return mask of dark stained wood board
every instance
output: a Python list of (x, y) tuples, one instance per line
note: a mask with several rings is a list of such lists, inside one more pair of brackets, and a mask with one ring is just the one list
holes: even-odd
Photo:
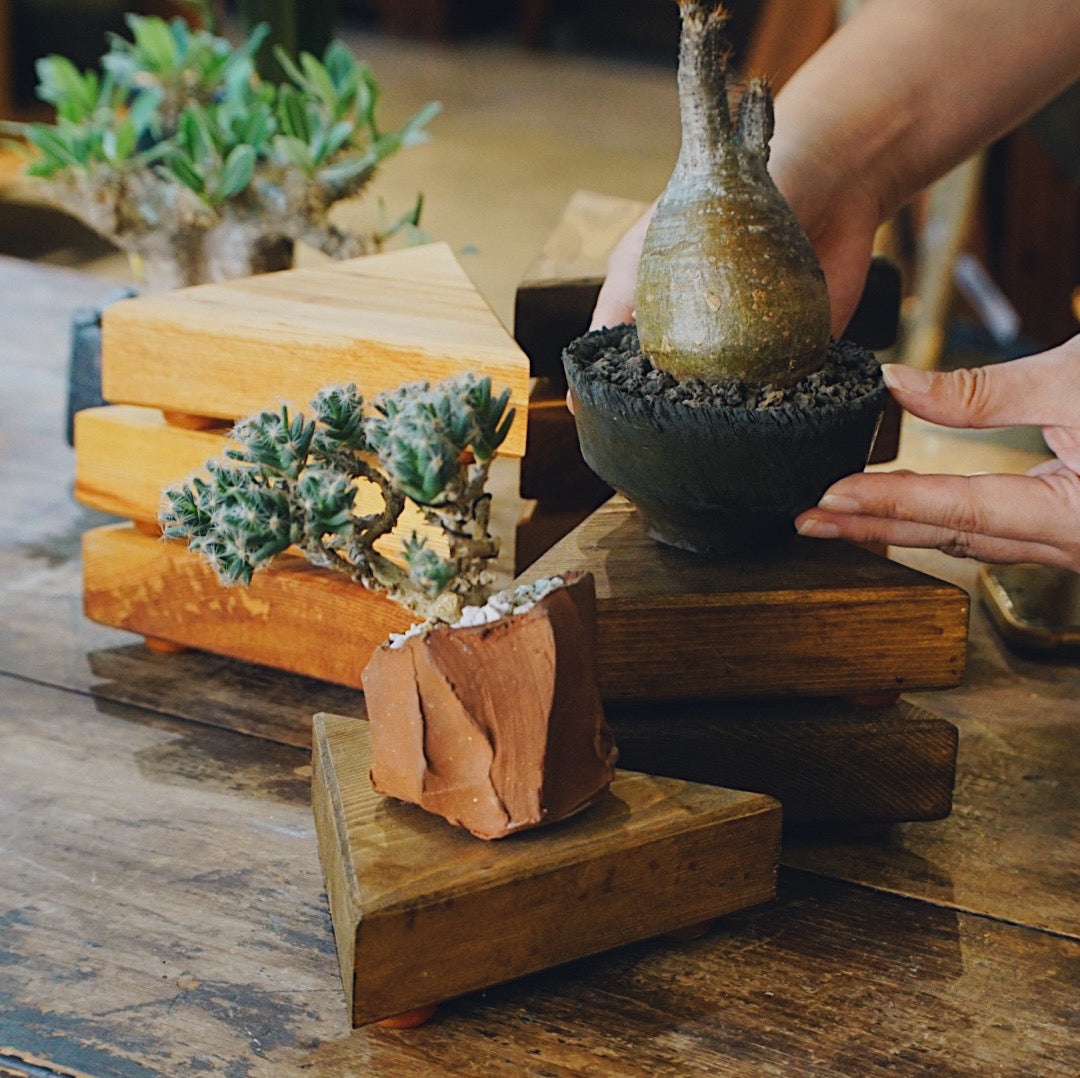
[(493, 842), (480, 841), (436, 816), (374, 793), (369, 778), (372, 757), (368, 723), (347, 716), (321, 715), (315, 718), (313, 752), (313, 800), (320, 855), (331, 908), (346, 999), (357, 1026), (634, 941), (693, 925), (772, 898), (780, 836), (780, 807), (768, 797), (619, 770), (608, 795), (588, 810), (560, 824)]
[[(968, 598), (965, 592), (854, 547), (795, 542), (796, 561), (777, 556), (750, 563), (712, 563), (663, 549), (643, 536), (630, 506), (614, 498), (528, 569), (525, 579), (585, 568), (596, 575), (598, 602), (598, 674), (605, 699), (717, 698), (751, 696), (830, 695), (904, 690), (957, 684), (964, 668)], [(358, 687), (362, 669), (375, 646), (413, 620), (404, 610), (339, 575), (290, 558), (257, 576), (248, 588), (223, 589), (208, 566), (178, 543), (165, 543), (129, 528), (109, 527), (88, 532), (83, 539), (84, 608), (91, 619), (140, 634)], [(349, 625), (349, 635), (328, 644), (333, 625)], [(670, 671), (676, 656), (680, 675), (673, 681)]]
[[(452, 1002), (418, 1034), (385, 1040), (409, 1052), (418, 1073), (552, 1075), (602, 1074), (626, 1078), (696, 1075), (785, 1078), (797, 1075), (885, 1076), (943, 1074), (973, 1078), (996, 1075), (1072, 1078), (1080, 1061), (1080, 1038), (1074, 1001), (1079, 988), (1076, 941), (1034, 936), (1017, 927), (847, 888), (798, 873), (782, 873), (777, 902), (724, 918), (705, 938), (656, 953), (652, 943), (629, 946), (604, 957), (602, 968), (584, 961)], [(319, 1046), (310, 1060), (329, 1074), (369, 1058), (371, 1038), (360, 1030), (348, 1041)]]
[(256, 1075), (453, 1073), (542, 1075), (597, 1067), (615, 1075), (709, 1073), (792, 1074), (813, 1058), (820, 1067), (875, 1076), (922, 1069), (974, 1076), (1002, 1072), (1071, 1077), (1080, 1062), (1080, 1030), (1075, 1010), (1080, 939), (823, 879), (814, 873), (781, 871), (778, 900), (722, 919), (705, 937), (687, 944), (653, 939), (455, 999), (420, 1031), (350, 1030), (310, 818), (307, 754), (133, 708), (101, 708), (91, 698), (4, 676), (0, 688), (0, 759), (19, 759), (19, 772), (0, 783), (0, 836), (7, 854), (0, 880), (0, 1046), (97, 1078), (232, 1071)]
[[(815, 872), (985, 915), (1009, 920), (1080, 938), (1080, 890), (1075, 885), (1078, 853), (1076, 820), (1080, 819), (1080, 662), (1066, 657), (1033, 659), (1012, 653), (996, 633), (985, 611), (978, 604), (973, 610), (967, 677), (960, 686), (943, 692), (914, 693), (908, 699), (956, 725), (960, 732), (953, 813), (943, 821), (899, 826), (885, 835), (854, 843), (827, 834), (785, 845), (784, 862)], [(955, 559), (937, 551), (904, 551), (904, 562), (974, 591), (980, 563)]]
[(620, 752), (620, 767), (768, 794), (782, 801), (785, 825), (885, 825), (902, 821), (933, 820), (948, 816), (952, 807), (958, 735), (956, 726), (904, 700), (876, 707), (829, 699), (669, 702), (664, 705), (612, 702), (605, 709)]
[(955, 686), (964, 670), (969, 600), (966, 591), (854, 546), (799, 539), (756, 556), (711, 560), (662, 546), (646, 536), (631, 504), (616, 495), (528, 569), (528, 578), (578, 570), (592, 571), (597, 583), (599, 676), (605, 699), (708, 698), (754, 696), (839, 695)]
[[(786, 841), (783, 859), (805, 871), (782, 870), (777, 901), (724, 919), (708, 936), (687, 945), (653, 939), (457, 999), (416, 1034), (368, 1028), (349, 1032), (308, 805), (307, 755), (264, 740), (310, 738), (310, 710), (351, 711), (353, 690), (199, 652), (170, 657), (151, 654), (130, 636), (81, 617), (78, 534), (97, 518), (71, 501), (72, 458), (62, 436), (66, 317), (73, 305), (102, 297), (115, 286), (74, 272), (0, 258), (0, 395), (19, 404), (4, 414), (0, 490), (13, 511), (0, 516), (0, 837), (5, 853), (0, 893), (0, 1046), (59, 1071), (138, 1078), (196, 1070), (273, 1075), (521, 1074), (540, 1078), (554, 1070), (630, 1075), (855, 1073), (876, 1076), (908, 1073), (1074, 1076), (1080, 1069), (1077, 1016), (1080, 908), (1075, 822), (1079, 817), (1080, 665), (1018, 657), (1003, 646), (980, 606), (973, 607), (967, 676), (959, 687), (911, 697), (961, 730), (955, 808), (948, 820), (897, 826), (881, 839)], [(978, 565), (929, 552), (904, 559), (931, 575), (971, 588)], [(188, 860), (165, 887), (162, 866), (179, 846)], [(211, 728), (213, 721), (262, 733), (254, 739)]]

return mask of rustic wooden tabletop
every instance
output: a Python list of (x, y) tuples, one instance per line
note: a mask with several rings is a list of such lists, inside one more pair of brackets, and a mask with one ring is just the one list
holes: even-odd
[[(361, 712), (363, 702), (349, 690), (201, 654), (153, 655), (136, 638), (86, 622), (80, 605), (79, 534), (100, 518), (72, 502), (73, 454), (62, 439), (68, 329), (72, 311), (109, 293), (107, 282), (0, 258), (0, 504), (0, 913), (0, 1075), (416, 1075), (420, 1074), (607, 1075), (1075, 1075), (1080, 1069), (1080, 668), (1071, 662), (1027, 662), (1004, 649), (977, 605), (973, 608), (968, 676), (960, 688), (916, 698), (960, 728), (956, 799), (952, 817), (857, 839), (832, 834), (788, 836), (776, 901), (728, 918), (692, 942), (649, 941), (446, 1003), (435, 1022), (415, 1031), (349, 1030), (309, 807), (311, 714)], [(969, 586), (975, 567), (927, 553), (909, 561)]]

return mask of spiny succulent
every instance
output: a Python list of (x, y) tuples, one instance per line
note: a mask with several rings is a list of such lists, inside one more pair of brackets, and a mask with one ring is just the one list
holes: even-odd
[[(165, 537), (181, 539), (208, 560), (224, 584), (244, 584), (286, 550), (296, 548), (313, 564), (337, 570), (387, 594), (423, 616), (453, 621), (462, 605), (482, 602), (492, 578), (487, 567), (498, 552), (498, 540), (489, 531), (490, 496), (485, 488), (493, 454), (508, 432), (515, 412), (508, 407), (509, 390), (493, 396), (490, 379), (467, 373), (436, 384), (417, 382), (380, 395), (373, 402), (374, 414), (365, 415), (363, 397), (355, 385), (323, 388), (312, 402), (312, 418), (267, 410), (240, 421), (232, 433), (239, 446), (207, 464), (207, 473), (165, 491), (159, 517)], [(396, 527), (408, 496), (449, 540), (445, 558), (414, 532), (402, 545), (403, 566), (374, 549), (375, 542)], [(382, 496), (382, 508), (366, 515), (356, 511), (356, 483), (362, 479), (376, 484)]]

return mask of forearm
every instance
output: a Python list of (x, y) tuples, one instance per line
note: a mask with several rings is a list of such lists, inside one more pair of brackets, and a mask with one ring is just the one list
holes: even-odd
[[(1040, 0), (1028, 5), (1009, 0), (871, 0), (792, 77), (777, 98), (772, 167), (783, 190), (799, 174), (797, 200), (808, 198), (812, 186), (816, 198), (845, 197), (853, 189), (876, 202), (880, 221), (888, 218), (915, 193), (986, 144), (1010, 130), (1080, 76), (1080, 4), (1075, 0)], [(795, 206), (801, 217), (823, 211), (823, 207)]]

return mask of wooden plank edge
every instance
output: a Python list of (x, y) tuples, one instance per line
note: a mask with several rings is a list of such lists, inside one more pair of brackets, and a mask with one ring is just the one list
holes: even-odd
[(392, 632), (401, 632), (417, 619), (402, 607), (335, 572), (317, 569), (298, 559), (283, 557), (280, 564), (257, 574), (249, 587), (225, 588), (217, 580), (210, 566), (179, 543), (144, 536), (128, 525), (109, 525), (87, 531), (82, 538), (84, 614), (96, 622), (154, 638), (361, 689), (361, 672), (372, 652)]

